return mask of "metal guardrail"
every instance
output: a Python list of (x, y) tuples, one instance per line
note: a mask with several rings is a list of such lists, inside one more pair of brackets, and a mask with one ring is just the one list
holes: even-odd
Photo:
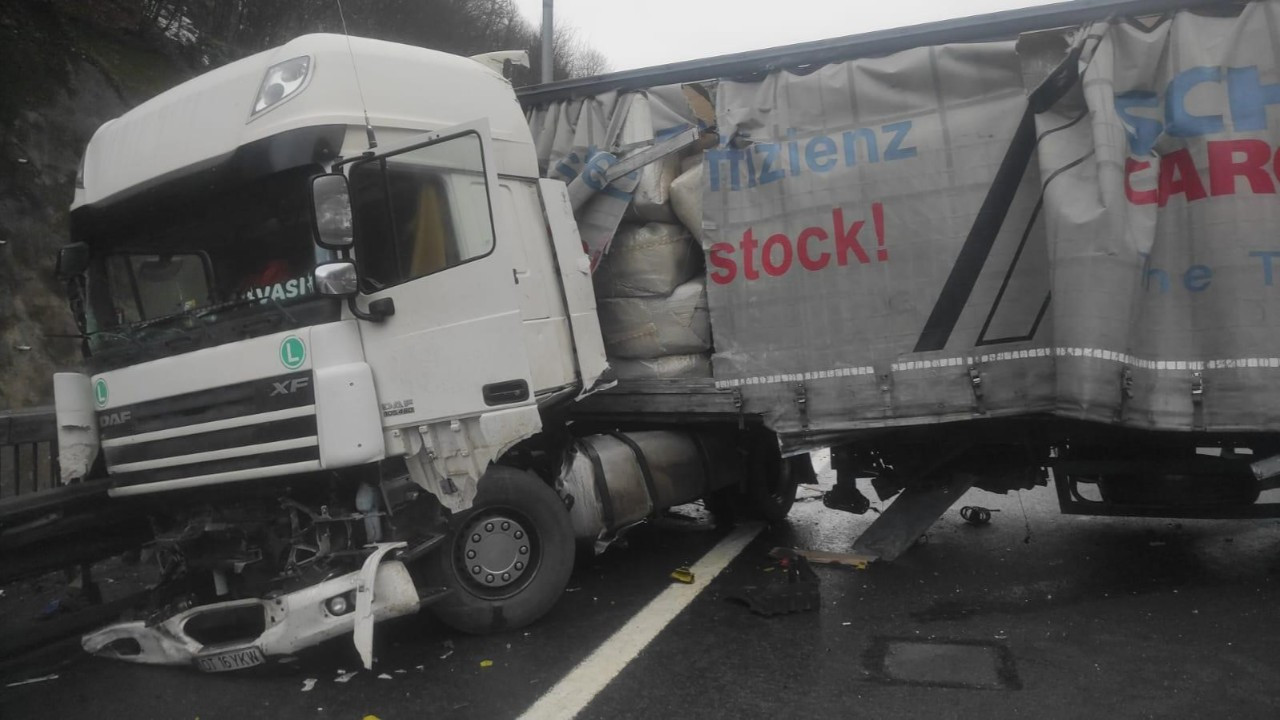
[(51, 489), (57, 486), (59, 475), (57, 452), (57, 431), (55, 410), (52, 406), (0, 412), (0, 498), (7, 498)]

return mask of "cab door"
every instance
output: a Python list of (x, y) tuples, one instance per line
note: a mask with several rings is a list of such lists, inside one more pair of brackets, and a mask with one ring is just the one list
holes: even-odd
[(515, 238), (499, 236), (491, 209), (497, 182), (487, 122), (478, 122), (423, 135), (352, 164), (349, 171), (355, 235), (355, 258), (360, 276), (359, 309), (383, 299), (394, 303), (394, 314), (360, 323), (366, 360), (371, 366), (386, 427), (476, 416), (488, 412), (532, 405), (530, 368), (523, 342), (520, 307), (512, 256)]

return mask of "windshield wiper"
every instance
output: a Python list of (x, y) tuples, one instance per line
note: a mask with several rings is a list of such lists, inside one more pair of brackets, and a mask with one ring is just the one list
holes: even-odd
[(61, 337), (71, 337), (85, 339), (97, 336), (104, 336), (126, 340), (138, 348), (142, 348), (142, 343), (136, 338), (128, 334), (104, 330), (97, 330), (75, 335), (58, 336)]

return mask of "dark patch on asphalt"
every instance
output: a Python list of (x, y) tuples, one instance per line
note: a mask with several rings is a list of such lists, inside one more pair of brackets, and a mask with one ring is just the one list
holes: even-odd
[(904, 638), (875, 637), (862, 658), (867, 680), (885, 684), (979, 690), (1022, 690), (1012, 653), (1003, 644), (977, 640), (924, 640)]
[[(1192, 587), (1230, 587), (1236, 584), (1229, 575), (1219, 574), (1213, 562), (1199, 554), (1199, 537), (1180, 533), (1181, 525), (1176, 532), (1140, 532), (1102, 528), (1097, 530), (1087, 556), (1075, 558), (1084, 570), (1080, 578), (1070, 583), (1046, 576), (1034, 582), (1024, 578), (1015, 584), (997, 585), (975, 598), (938, 598), (927, 607), (910, 613), (911, 619), (924, 623), (949, 622), (984, 615), (1022, 615), (1112, 598), (1152, 595)], [(1134, 572), (1135, 567), (1143, 568), (1142, 572)]]

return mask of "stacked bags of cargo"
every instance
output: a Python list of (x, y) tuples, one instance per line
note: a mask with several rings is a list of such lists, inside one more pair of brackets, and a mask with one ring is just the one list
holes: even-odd
[[(703, 144), (645, 165), (633, 185), (623, 191), (632, 193), (628, 205), (615, 206), (617, 195), (601, 194), (575, 210), (583, 240), (593, 261), (598, 313), (608, 359), (618, 379), (710, 377), (712, 347), (701, 236), (701, 164)], [(604, 148), (619, 158), (644, 150), (665, 138), (698, 125), (709, 126), (715, 121), (708, 91), (691, 93), (688, 86), (671, 85), (623, 95), (608, 93), (590, 98), (554, 103), (532, 111), (529, 118), (541, 169), (572, 184), (585, 169), (587, 159)]]
[[(679, 223), (672, 196), (673, 185), (682, 170), (681, 156), (673, 154), (643, 167), (624, 221), (599, 260), (594, 273), (598, 312), (609, 361), (619, 379), (711, 377), (711, 337), (702, 248), (687, 228)], [(649, 147), (661, 134), (689, 127), (690, 118), (672, 111), (677, 107), (687, 114), (686, 102), (678, 86), (632, 96), (617, 140), (621, 149)]]
[(689, 377), (710, 377), (711, 338), (702, 251), (684, 227), (673, 223), (652, 222), (642, 225), (624, 225), (614, 238), (593, 275), (598, 303), (598, 312), (606, 350), (611, 365), (620, 379)]

